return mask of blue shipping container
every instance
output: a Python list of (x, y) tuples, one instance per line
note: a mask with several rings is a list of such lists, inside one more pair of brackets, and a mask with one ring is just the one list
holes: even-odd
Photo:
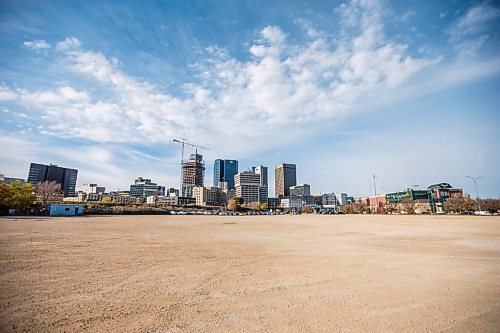
[(83, 215), (84, 210), (84, 206), (80, 204), (79, 205), (71, 204), (50, 204), (48, 208), (49, 216), (76, 216)]

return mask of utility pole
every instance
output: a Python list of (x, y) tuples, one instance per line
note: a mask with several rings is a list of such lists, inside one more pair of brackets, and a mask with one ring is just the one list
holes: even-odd
[(376, 182), (376, 176), (374, 173), (373, 175), (374, 191), (375, 195), (376, 211), (377, 213), (378, 211), (378, 202), (377, 197)]
[(478, 203), (479, 211), (479, 213), (481, 213), (481, 209), (479, 197), (478, 193), (477, 182), (480, 178), (481, 179), (485, 177), (478, 177), (474, 178), (470, 176), (465, 176), (465, 177), (470, 179), (474, 182), (475, 186), (476, 194), (476, 199)]

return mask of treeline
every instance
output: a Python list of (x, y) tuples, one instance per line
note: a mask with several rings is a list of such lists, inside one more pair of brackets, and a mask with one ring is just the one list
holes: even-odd
[[(451, 198), (444, 202), (443, 207), (444, 211), (448, 213), (459, 214), (469, 213), (472, 214), (477, 211), (483, 211), (492, 214), (498, 213), (500, 210), (500, 199), (485, 199), (475, 200), (467, 196), (460, 196), (462, 197)], [(378, 213), (396, 213), (415, 214), (430, 213), (428, 204), (426, 202), (408, 201), (409, 202), (389, 203), (382, 207), (380, 207)], [(346, 214), (368, 214), (373, 213), (372, 208), (361, 202), (357, 202), (349, 205), (344, 205), (339, 208), (339, 212)]]
[[(24, 184), (17, 181), (12, 183), (0, 183), (0, 215), (7, 215), (10, 209), (14, 209), (17, 215), (27, 214), (32, 215), (40, 215), (45, 213), (46, 204), (62, 202), (63, 196), (60, 184), (53, 182), (42, 182), (34, 186), (30, 183)], [(144, 205), (139, 201), (135, 204), (120, 204), (109, 202), (85, 202), (85, 214), (170, 214), (171, 210), (187, 209), (179, 206), (158, 206)], [(467, 196), (448, 199), (443, 205), (444, 212), (459, 214), (472, 213), (479, 210), (493, 214), (500, 212), (500, 199), (487, 199), (475, 200)], [(422, 209), (429, 204), (416, 201), (411, 202), (389, 203), (379, 209), (378, 213), (402, 213), (411, 214), (430, 213), (428, 209)], [(264, 211), (268, 210), (267, 204), (245, 204), (242, 198), (236, 197), (228, 201), (227, 209), (233, 211)], [(357, 202), (339, 207), (339, 212), (346, 214), (368, 214), (373, 212), (369, 206), (361, 202)], [(313, 213), (314, 208), (307, 206), (301, 208), (301, 213)], [(208, 207), (190, 206), (188, 210), (211, 209)]]
[(480, 210), (482, 211), (486, 211), (492, 214), (500, 211), (500, 199), (490, 199), (492, 198), (485, 199), (475, 200), (467, 196), (461, 196), (463, 197), (451, 198), (444, 203), (444, 208), (447, 212), (458, 213), (463, 213), (472, 212)]
[(108, 202), (86, 202), (84, 212), (85, 214), (94, 215), (166, 215), (171, 214), (171, 211), (178, 211), (187, 209), (192, 210), (205, 210), (210, 209), (209, 207), (189, 206), (189, 208), (181, 206), (157, 206), (142, 204), (123, 204)]
[(47, 181), (41, 182), (36, 185), (29, 183), (22, 183), (18, 181), (10, 183), (0, 183), (0, 215), (7, 215), (10, 209), (14, 209), (16, 215), (44, 215), (46, 205), (50, 203), (62, 202), (63, 198), (63, 193), (60, 184), (53, 181)]
[(32, 184), (23, 184), (18, 181), (10, 183), (0, 183), (0, 215), (6, 215), (9, 213), (9, 209), (15, 209), (17, 214), (25, 214), (32, 213), (32, 211), (36, 210), (37, 206), (35, 199), (35, 190)]

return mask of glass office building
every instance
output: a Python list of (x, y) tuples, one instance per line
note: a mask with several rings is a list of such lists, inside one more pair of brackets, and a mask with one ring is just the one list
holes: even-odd
[(238, 161), (234, 160), (227, 160), (217, 159), (214, 163), (214, 178), (213, 183), (214, 187), (220, 187), (220, 182), (227, 182), (229, 190), (235, 190), (235, 182), (234, 177), (238, 172)]

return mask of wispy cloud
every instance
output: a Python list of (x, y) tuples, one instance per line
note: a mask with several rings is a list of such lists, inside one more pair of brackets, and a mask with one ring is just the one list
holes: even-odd
[[(164, 184), (177, 184), (178, 179), (174, 172), (171, 176), (165, 175), (165, 171), (161, 169), (165, 164), (177, 162), (173, 160), (161, 160), (137, 150), (117, 145), (103, 144), (81, 145), (76, 148), (69, 145), (61, 145), (55, 146), (35, 141), (32, 133), (27, 133), (23, 136), (15, 137), (10, 133), (0, 130), (0, 145), (2, 149), (2, 154), (10, 157), (2, 160), (0, 173), (14, 177), (27, 178), (29, 162), (48, 163), (54, 163), (66, 167), (79, 169), (78, 183), (97, 182), (102, 185), (111, 186), (108, 190), (127, 189), (136, 177), (142, 175)], [(129, 162), (124, 165), (123, 160)]]
[(0, 86), (0, 101), (8, 101), (15, 100), (17, 97), (16, 93), (14, 92), (9, 88), (5, 86), (1, 85)]
[(69, 37), (64, 40), (60, 42), (58, 42), (56, 47), (59, 51), (64, 50), (81, 47), (80, 46), (80, 42), (77, 38), (72, 36), (73, 37)]
[(465, 16), (461, 18), (456, 26), (456, 28), (464, 34), (477, 32), (483, 30), (486, 24), (492, 20), (500, 17), (500, 10), (491, 6), (487, 3), (484, 3), (477, 6), (473, 7), (467, 12)]
[[(435, 80), (434, 72), (425, 70), (436, 66), (443, 58), (439, 56), (416, 57), (408, 52), (408, 46), (389, 39), (384, 33), (384, 20), (386, 9), (381, 2), (354, 1), (341, 5), (336, 11), (341, 17), (341, 33), (335, 40), (315, 29), (301, 45), (289, 42), (286, 32), (276, 26), (265, 26), (248, 50), (251, 56), (249, 61), (241, 61), (233, 57), (223, 48), (214, 46), (206, 49), (201, 60), (192, 66), (199, 72), (199, 82), (185, 84), (182, 96), (175, 96), (150, 82), (139, 80), (122, 71), (119, 60), (85, 49), (77, 38), (69, 37), (57, 44), (57, 51), (64, 57), (63, 69), (91, 81), (97, 89), (76, 89), (69, 85), (41, 91), (18, 90), (14, 92), (5, 87), (0, 92), (0, 98), (13, 99), (17, 95), (20, 102), (28, 108), (39, 110), (44, 121), (44, 131), (54, 135), (97, 142), (158, 143), (172, 137), (192, 137), (229, 153), (252, 154), (268, 148), (267, 135), (272, 132), (276, 145), (297, 141), (304, 137), (317, 134), (317, 129), (329, 124), (333, 124), (332, 120), (374, 105), (383, 105), (421, 94), (417, 88)], [(497, 17), (483, 6), (471, 9), (456, 25), (457, 29), (467, 29)], [(414, 77), (425, 72), (424, 76), (415, 81)], [(407, 12), (404, 16), (410, 18), (415, 12)], [(106, 91), (99, 96), (95, 91)]]
[(403, 14), (400, 19), (402, 22), (406, 22), (409, 21), (410, 18), (416, 14), (416, 12), (412, 10), (409, 10)]
[(38, 50), (51, 48), (51, 44), (44, 40), (37, 40), (33, 41), (26, 41), (22, 44), (28, 48), (35, 50)]
[(461, 17), (457, 21), (448, 32), (453, 42), (459, 42), (465, 38), (470, 38), (477, 34), (483, 33), (486, 29), (491, 21), (498, 19), (500, 16), (500, 10), (492, 6), (485, 2), (471, 8)]
[[(123, 25), (128, 19), (115, 5), (100, 6), (104, 15), (99, 19), (70, 10), (74, 5), (68, 3), (53, 5), (49, 13), (19, 6), (19, 15), (11, 15), (17, 32), (6, 36), (6, 56), (1, 65), (4, 77), (0, 83), (0, 145), (6, 158), (1, 161), (2, 172), (14, 176), (26, 176), (29, 161), (58, 164), (80, 169), (79, 183), (91, 181), (123, 189), (136, 177), (142, 175), (164, 184), (178, 184), (180, 147), (170, 143), (172, 138), (186, 138), (211, 150), (204, 152), (209, 180), (210, 161), (219, 157), (239, 159), (243, 168), (257, 162), (269, 165), (283, 158), (298, 164), (304, 182), (311, 182), (317, 191), (364, 189), (367, 185), (363, 173), (388, 173), (400, 184), (418, 176), (435, 138), (435, 123), (445, 123), (455, 135), (439, 138), (440, 154), (456, 156), (455, 173), (463, 173), (464, 165), (478, 163), (491, 169), (492, 178), (498, 162), (494, 156), (488, 160), (457, 153), (461, 137), (482, 152), (494, 152), (495, 130), (494, 88), (481, 90), (472, 82), (499, 76), (500, 70), (496, 30), (499, 16), (496, 2), (477, 2), (457, 14), (455, 5), (443, 5), (433, 15), (426, 4), (415, 3), (405, 12), (385, 1), (351, 0), (333, 10), (325, 3), (288, 5), (279, 26), (261, 22), (277, 22), (270, 13), (283, 12), (283, 4), (272, 2), (250, 13), (235, 5), (243, 19), (221, 29), (217, 19), (229, 14), (223, 5), (216, 4), (206, 14), (213, 19), (213, 25), (195, 27), (199, 17), (194, 11), (179, 13), (179, 20), (160, 22), (167, 14), (151, 15), (157, 6), (144, 6), (144, 15), (134, 16), (136, 25)], [(47, 22), (56, 17), (54, 8), (64, 9), (68, 14), (65, 27), (51, 29)], [(485, 120), (476, 134), (490, 133), (484, 136), (463, 134), (470, 124), (468, 119), (482, 114)], [(394, 159), (417, 161), (411, 171), (395, 168)], [(324, 160), (335, 167), (335, 176), (330, 169), (316, 173), (317, 164)], [(382, 149), (366, 149), (374, 142), (393, 142)], [(427, 24), (423, 13), (434, 16), (434, 25)], [(354, 132), (340, 139), (337, 132), (348, 129)], [(427, 141), (407, 137), (413, 133), (431, 139)], [(445, 171), (432, 169), (436, 180)], [(62, 31), (74, 33), (54, 40)], [(486, 105), (475, 108), (479, 99)], [(195, 5), (203, 12), (208, 6)], [(462, 127), (449, 123), (456, 120)], [(407, 147), (409, 141), (418, 143)]]
[(487, 42), (490, 37), (488, 30), (491, 22), (500, 19), (500, 11), (486, 2), (472, 7), (466, 13), (460, 17), (456, 21), (447, 32), (450, 37), (450, 42), (457, 52), (457, 57), (463, 61), (469, 61), (470, 59), (474, 59), (480, 50)]

